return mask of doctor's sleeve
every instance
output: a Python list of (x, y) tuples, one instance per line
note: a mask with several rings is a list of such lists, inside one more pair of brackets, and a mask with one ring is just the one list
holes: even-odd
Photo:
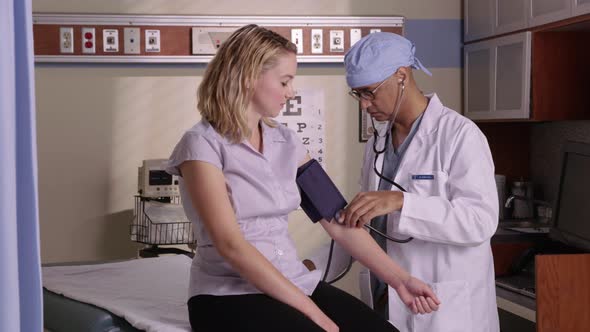
[(404, 193), (404, 203), (398, 223), (394, 222), (395, 231), (427, 241), (465, 246), (476, 246), (490, 239), (497, 229), (498, 221), (498, 199), (494, 176), (494, 166), (490, 150), (486, 138), (474, 124), (470, 123), (458, 133), (455, 140), (451, 141), (448, 158), (448, 179), (446, 185), (447, 198), (439, 196), (426, 197), (410, 193)]

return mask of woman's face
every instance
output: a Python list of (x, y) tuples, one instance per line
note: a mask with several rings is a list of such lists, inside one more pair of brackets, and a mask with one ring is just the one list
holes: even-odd
[(256, 82), (255, 89), (250, 105), (250, 109), (262, 117), (277, 117), (284, 106), (287, 100), (294, 97), (293, 81), (297, 70), (297, 62), (295, 54), (289, 52), (278, 56), (276, 65), (262, 73)]

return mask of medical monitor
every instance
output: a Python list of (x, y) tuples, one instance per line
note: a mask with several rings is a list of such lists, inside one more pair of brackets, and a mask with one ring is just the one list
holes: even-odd
[(177, 176), (168, 174), (165, 170), (168, 159), (151, 159), (149, 160), (143, 160), (142, 166), (138, 168), (138, 193), (144, 197), (164, 197), (179, 196), (179, 181)]
[(550, 232), (550, 237), (567, 245), (581, 249), (585, 251), (590, 251), (590, 144), (584, 143), (567, 141), (563, 146), (561, 156), (561, 170), (560, 172), (556, 200), (553, 212), (553, 226)]

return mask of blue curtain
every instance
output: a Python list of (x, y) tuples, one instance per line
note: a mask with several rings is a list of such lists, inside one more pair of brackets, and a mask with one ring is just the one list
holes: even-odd
[(36, 134), (34, 91), (34, 65), (31, 0), (0, 0), (0, 35), (2, 39), (2, 46), (0, 50), (0, 331), (17, 331), (26, 332), (43, 331), (42, 304), (38, 210)]

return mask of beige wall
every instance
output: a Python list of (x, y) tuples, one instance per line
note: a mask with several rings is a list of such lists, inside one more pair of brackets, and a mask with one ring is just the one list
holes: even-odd
[(251, 0), (247, 1), (233, 0), (115, 0), (90, 1), (68, 0), (33, 0), (33, 11), (38, 12), (67, 13), (133, 14), (200, 15), (402, 15), (412, 19), (461, 19), (461, 0), (367, 0), (363, 1), (353, 0), (277, 0), (270, 2), (266, 0)]
[[(102, 260), (135, 257), (138, 245), (129, 240), (128, 229), (132, 215), (133, 199), (137, 186), (137, 169), (143, 159), (168, 157), (173, 147), (183, 132), (199, 120), (195, 107), (195, 92), (204, 71), (203, 65), (163, 65), (159, 64), (119, 65), (44, 64), (35, 66), (36, 81), (40, 211), (42, 262)], [(113, 1), (85, 2), (60, 0), (50, 1), (33, 0), (34, 12), (177, 14), (226, 15), (374, 15), (402, 14), (410, 18), (460, 18), (460, 0), (446, 1), (444, 6), (437, 1), (304, 1), (274, 1), (270, 7), (267, 1), (249, 1), (246, 7), (242, 1)], [(328, 172), (349, 200), (356, 194), (362, 146), (358, 141), (358, 113), (354, 101), (347, 96), (343, 70), (340, 65), (315, 66), (300, 66), (296, 86), (323, 90), (325, 95)], [(460, 110), (460, 69), (433, 69), (434, 78), (417, 73), (417, 79), (425, 92), (436, 90), (450, 107)], [(299, 249), (300, 256), (305, 257), (328, 239), (322, 230), (308, 222), (301, 211), (295, 211), (290, 217), (290, 229)], [(357, 275), (354, 271), (339, 284), (345, 289), (358, 296)], [(247, 8), (260, 8), (255, 13)]]

